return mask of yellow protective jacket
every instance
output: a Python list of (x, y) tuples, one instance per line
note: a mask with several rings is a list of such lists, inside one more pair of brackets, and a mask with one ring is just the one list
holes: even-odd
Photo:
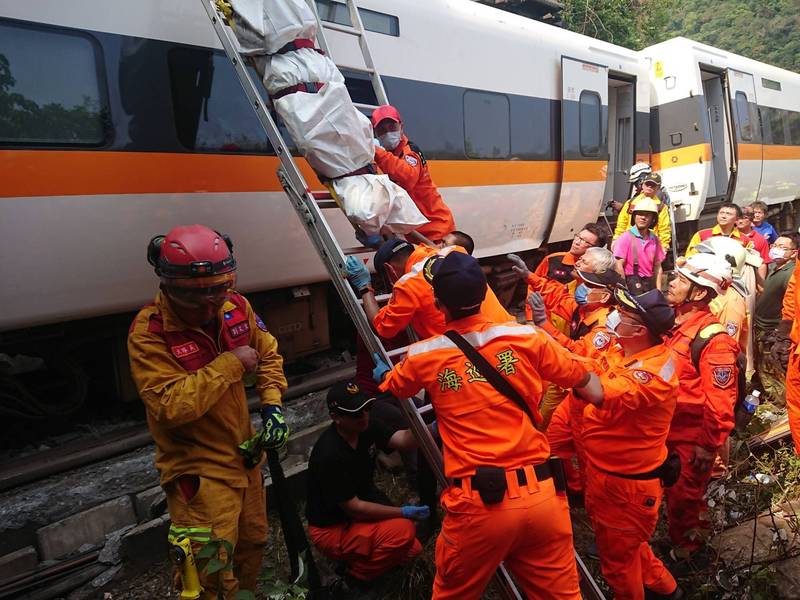
[(160, 292), (153, 304), (145, 307), (136, 316), (129, 332), (128, 345), (132, 376), (145, 406), (149, 428), (156, 444), (156, 463), (163, 485), (184, 474), (193, 474), (224, 481), (233, 487), (248, 487), (248, 477), (237, 446), (253, 435), (242, 378), (245, 368), (230, 349), (240, 346), (251, 346), (259, 353), (256, 388), (263, 404), (279, 405), (287, 384), (282, 368), (283, 361), (277, 350), (277, 342), (243, 296), (233, 293), (221, 308), (217, 318), (216, 339), (212, 339), (203, 329), (186, 325), (170, 309), (168, 301)]
[[(669, 254), (671, 239), (671, 221), (669, 207), (664, 204), (657, 195), (652, 198), (659, 207), (658, 218), (657, 223), (652, 228), (658, 237), (665, 252)], [(646, 196), (640, 193), (632, 199), (626, 201), (623, 205), (618, 216), (613, 237), (614, 241), (632, 227), (632, 214), (635, 209), (635, 205), (638, 200)]]

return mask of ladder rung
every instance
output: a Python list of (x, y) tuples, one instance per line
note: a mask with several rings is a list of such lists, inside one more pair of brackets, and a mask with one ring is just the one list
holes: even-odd
[(317, 200), (329, 200), (333, 198), (330, 192), (326, 190), (322, 191), (310, 191), (311, 195)]
[(373, 253), (377, 250), (361, 246), (356, 247), (343, 247), (341, 252), (346, 256), (369, 253)]
[(387, 351), (387, 355), (391, 358), (393, 358), (397, 356), (400, 356), (406, 353), (408, 349), (408, 346), (403, 346), (403, 347), (390, 350)]
[(328, 29), (355, 36), (356, 37), (361, 37), (363, 34), (363, 32), (354, 27), (331, 22), (327, 21), (321, 21), (322, 25), (325, 29)]
[(353, 102), (353, 106), (354, 106), (359, 109), (372, 110), (376, 110), (379, 106), (377, 105), (361, 103)]
[(338, 209), (340, 208), (337, 203), (333, 200), (317, 200), (316, 202), (320, 209)]
[(375, 73), (374, 69), (367, 67), (354, 66), (337, 64), (336, 66), (341, 70), (347, 70), (371, 75)]
[[(393, 296), (390, 294), (382, 294), (375, 296), (375, 301), (378, 303), (382, 303), (387, 301)], [(357, 300), (360, 305), (363, 305), (363, 299), (360, 298)]]
[(420, 415), (424, 415), (433, 410), (433, 405), (431, 404), (426, 404), (418, 409), (418, 412)]

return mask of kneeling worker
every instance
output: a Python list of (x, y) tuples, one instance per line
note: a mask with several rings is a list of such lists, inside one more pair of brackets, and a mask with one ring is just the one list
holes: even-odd
[(683, 594), (672, 575), (653, 553), (648, 543), (657, 525), (662, 493), (662, 479), (669, 485), (667, 469), (676, 467), (675, 460), (669, 462), (666, 441), (676, 404), (677, 380), (672, 352), (663, 345), (661, 337), (674, 326), (675, 313), (658, 289), (634, 297), (626, 290), (618, 289), (615, 293), (619, 309), (609, 315), (606, 324), (622, 348), (622, 354), (609, 355), (610, 366), (600, 376), (602, 396), (588, 399), (592, 403), (584, 410), (582, 440), (587, 462), (585, 503), (596, 537), (602, 573), (618, 600), (643, 599), (646, 587), (657, 598), (681, 598)]
[[(532, 598), (580, 599), (566, 496), (557, 494), (545, 436), (534, 426), (544, 378), (564, 387), (599, 388), (596, 377), (547, 335), (531, 326), (488, 321), (479, 311), (487, 290), (486, 278), (477, 261), (464, 253), (452, 252), (431, 266), (435, 303), (447, 321), (448, 333), (412, 345), (403, 361), (390, 370), (385, 364), (376, 365), (376, 379), (384, 378), (380, 389), (407, 398), (424, 388), (431, 397), (443, 442), (445, 472), (454, 482), (441, 495), (446, 514), (436, 547), (436, 573), (432, 598), (466, 600), (479, 598), (498, 565), (503, 560), (526, 595)], [(516, 397), (500, 392), (490, 382), (498, 376), (518, 391)], [(456, 340), (464, 347), (471, 359), (455, 344)]]
[(373, 480), (375, 445), (385, 451), (415, 448), (416, 443), (409, 429), (394, 430), (386, 426), (384, 419), (371, 419), (368, 412), (375, 399), (360, 390), (356, 383), (340, 382), (330, 388), (327, 397), (328, 408), (333, 422), (315, 444), (309, 459), (308, 476), (308, 495), (306, 512), (311, 539), (322, 553), (335, 560), (344, 560), (347, 564), (346, 580), (350, 588), (368, 588), (370, 582), (392, 568), (409, 560), (421, 552), (421, 546), (415, 535), (414, 520), (428, 519), (430, 512), (429, 506), (394, 506), (376, 487)]

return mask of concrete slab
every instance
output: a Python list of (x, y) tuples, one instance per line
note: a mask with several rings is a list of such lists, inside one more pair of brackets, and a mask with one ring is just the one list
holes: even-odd
[(0, 582), (7, 579), (32, 571), (37, 567), (39, 561), (36, 549), (32, 546), (31, 545), (6, 555), (0, 557)]
[(104, 541), (106, 534), (136, 523), (136, 517), (132, 503), (128, 496), (123, 496), (110, 501), (41, 528), (37, 532), (37, 541), (43, 561), (62, 557), (77, 549), (84, 544), (98, 544)]
[(139, 522), (147, 521), (160, 516), (157, 512), (165, 499), (165, 494), (163, 490), (160, 486), (156, 486), (135, 494), (134, 505)]
[(120, 554), (125, 563), (132, 562), (140, 564), (148, 564), (160, 561), (167, 557), (168, 546), (167, 537), (170, 524), (170, 519), (168, 513), (158, 518), (148, 521), (137, 526), (123, 536), (120, 550)]

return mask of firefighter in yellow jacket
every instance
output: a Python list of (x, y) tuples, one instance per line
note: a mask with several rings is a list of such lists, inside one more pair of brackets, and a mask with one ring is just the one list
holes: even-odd
[(632, 226), (632, 216), (636, 205), (641, 199), (649, 198), (655, 201), (658, 207), (658, 220), (652, 228), (658, 237), (665, 253), (669, 253), (672, 235), (670, 211), (667, 202), (661, 193), (661, 176), (656, 173), (649, 173), (642, 177), (642, 187), (640, 192), (634, 197), (623, 204), (619, 213), (614, 233), (613, 240), (617, 239)]
[[(202, 576), (203, 599), (234, 598), (238, 590), (254, 590), (267, 537), (266, 508), (261, 469), (246, 467), (237, 447), (253, 435), (242, 378), (247, 373), (255, 373), (264, 423), (264, 439), (268, 447), (282, 447), (289, 433), (281, 412), (281, 397), (287, 386), (276, 341), (244, 297), (233, 291), (236, 266), (229, 238), (202, 225), (176, 226), (165, 236), (153, 237), (148, 248), (148, 258), (160, 279), (160, 291), (154, 303), (140, 310), (131, 327), (128, 340), (132, 376), (146, 408), (148, 425), (156, 445), (156, 462), (171, 517), (170, 540), (190, 538), (195, 553), (211, 539), (224, 538), (234, 546), (233, 569)], [(226, 561), (228, 557), (222, 549), (220, 559)]]

